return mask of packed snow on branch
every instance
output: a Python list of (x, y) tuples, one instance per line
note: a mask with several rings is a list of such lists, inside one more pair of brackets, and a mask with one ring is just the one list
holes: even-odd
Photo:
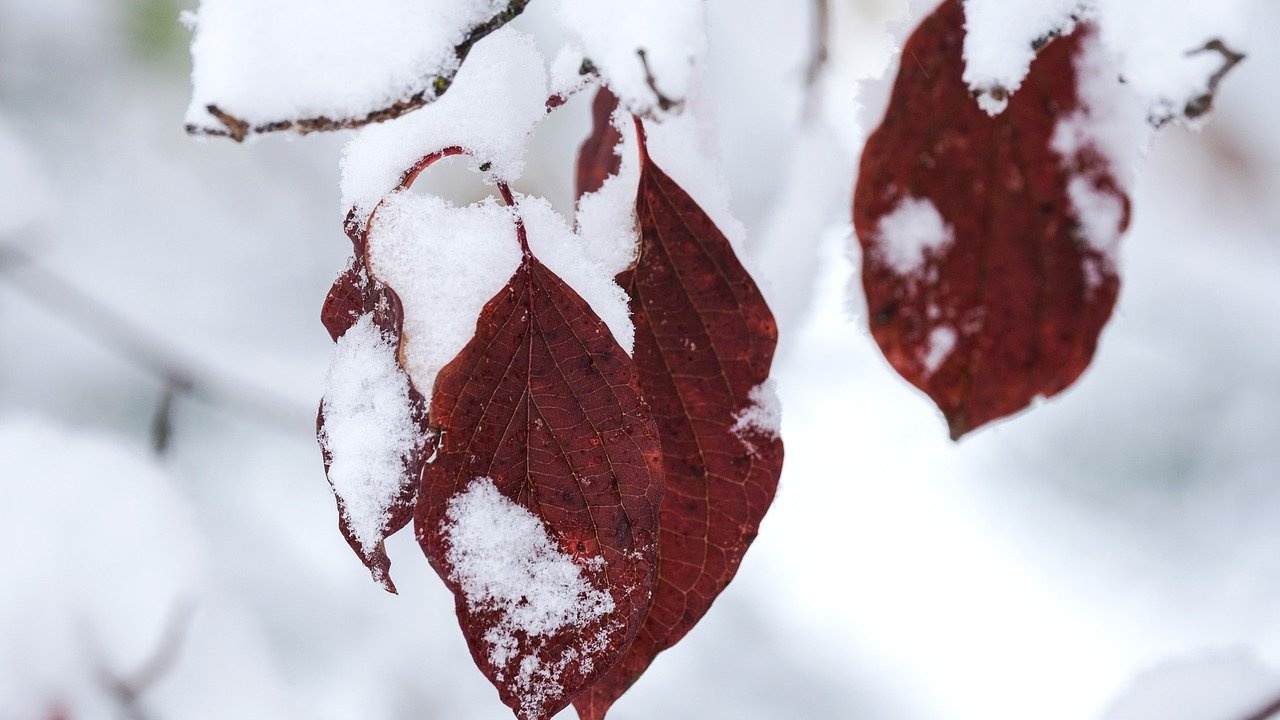
[(663, 114), (681, 105), (694, 91), (697, 72), (706, 52), (707, 43), (705, 10), (700, 0), (555, 0), (559, 17), (580, 43), (584, 57), (591, 61), (625, 108), (644, 115)]
[(458, 69), (457, 47), (471, 31), (508, 8), (505, 0), (228, 0), (203, 0), (190, 20), (196, 29), (192, 44), (193, 94), (186, 120), (197, 128), (223, 130), (222, 122), (206, 109), (212, 104), (252, 126), (304, 118), (359, 118), (421, 93), (435, 94), (437, 78), (450, 76)]
[(383, 539), (391, 508), (408, 484), (417, 480), (407, 472), (406, 462), (421, 446), (422, 442), (411, 404), (408, 378), (398, 365), (396, 339), (385, 335), (369, 313), (363, 316), (336, 342), (328, 375), (323, 405), (324, 421), (319, 440), (331, 458), (328, 476), (339, 499), (349, 528), (367, 556), (372, 554)]
[[(537, 652), (521, 651), (521, 638), (531, 639), (589, 626), (615, 610), (612, 595), (593, 586), (580, 564), (558, 548), (541, 519), (503, 495), (490, 478), (478, 478), (449, 501), (444, 529), (451, 580), (459, 584), (470, 611), (498, 613), (497, 622), (484, 636), (489, 662), (498, 668), (511, 668), (515, 674), (513, 681), (528, 715), (536, 718), (547, 699), (562, 693), (560, 677), (572, 661), (590, 662), (591, 638), (583, 638), (583, 652), (571, 648), (549, 663)], [(585, 562), (603, 563), (603, 557)]]
[(882, 218), (877, 229), (883, 260), (899, 274), (905, 276), (919, 271), (926, 259), (926, 253), (937, 253), (954, 242), (954, 231), (945, 221), (933, 203), (925, 198), (905, 197), (893, 211)]
[(992, 115), (1003, 112), (1007, 97), (1021, 86), (1040, 42), (1071, 31), (1079, 18), (1097, 23), (1105, 46), (1120, 61), (1117, 70), (1136, 97), (1141, 98), (1153, 120), (1187, 119), (1186, 108), (1213, 91), (1212, 79), (1227, 61), (1222, 53), (1205, 48), (1210, 41), (1219, 40), (1235, 50), (1241, 50), (1246, 0), (1200, 0), (1172, 3), (1161, 0), (1028, 0), (1020, 3), (1003, 0), (965, 0), (966, 24), (964, 80), (974, 92), (982, 108)]
[(451, 146), (463, 147), (471, 156), (473, 168), (484, 166), (493, 177), (513, 183), (523, 172), (526, 143), (533, 128), (544, 115), (548, 91), (544, 61), (531, 36), (505, 27), (478, 43), (458, 74), (451, 89), (435, 103), (397, 119), (364, 128), (345, 149), (342, 161), (343, 212), (354, 207), (359, 215), (366, 216), (375, 204), (400, 183), (403, 172), (423, 157)]

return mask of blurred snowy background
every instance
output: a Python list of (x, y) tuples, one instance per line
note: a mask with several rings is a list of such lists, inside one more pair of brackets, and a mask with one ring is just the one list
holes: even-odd
[[(864, 330), (847, 217), (859, 129), (855, 82), (890, 62), (885, 21), (902, 11), (895, 0), (835, 1), (831, 61), (817, 109), (804, 103), (812, 30), (809, 3), (711, 0), (710, 84), (735, 211), (749, 229), (784, 329), (779, 367), (788, 458), (778, 499), (736, 581), (687, 640), (661, 657), (610, 717), (909, 720), (1241, 720), (1280, 694), (1280, 317), (1280, 4), (1249, 5), (1247, 61), (1223, 83), (1214, 119), (1200, 134), (1172, 128), (1158, 136), (1135, 192), (1135, 223), (1123, 245), (1123, 295), (1091, 369), (1071, 391), (1031, 412), (953, 445), (930, 402), (893, 374)], [(0, 0), (0, 720), (398, 719), (510, 717), (468, 656), (446, 592), (406, 532), (389, 544), (401, 596), (382, 593), (342, 540), (312, 430), (331, 344), (318, 319), (320, 302), (350, 249), (340, 227), (337, 157), (345, 137), (196, 142), (182, 132), (190, 69), (177, 0)], [(587, 125), (585, 97), (539, 129), (522, 188), (570, 205), (572, 153)], [(427, 182), (461, 200), (484, 188), (445, 167)], [(518, 25), (542, 30), (536, 1)]]

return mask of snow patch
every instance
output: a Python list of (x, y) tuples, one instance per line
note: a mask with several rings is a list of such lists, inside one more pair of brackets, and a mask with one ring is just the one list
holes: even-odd
[(780, 437), (781, 427), (781, 403), (777, 393), (776, 383), (769, 379), (753, 388), (748, 395), (749, 404), (735, 415), (735, 423), (731, 431), (748, 443), (744, 436), (750, 433), (757, 433), (770, 438)]
[(1076, 23), (1075, 17), (1084, 10), (1086, 3), (1081, 0), (1024, 0), (1016, 2), (1005, 0), (965, 0), (964, 82), (976, 92), (979, 106), (990, 115), (998, 115), (1007, 105), (1007, 98), (1020, 87), (1036, 54), (1033, 41), (1052, 35), (1069, 33)]
[(496, 620), (483, 637), (489, 662), (503, 674), (514, 673), (512, 682), (522, 700), (522, 710), (530, 717), (540, 717), (549, 698), (563, 691), (562, 676), (571, 663), (591, 663), (589, 654), (602, 648), (601, 638), (587, 638), (581, 651), (571, 648), (548, 664), (535, 641), (522, 648), (522, 640), (582, 630), (613, 612), (616, 606), (610, 593), (594, 587), (583, 570), (598, 570), (604, 563), (602, 556), (591, 559), (585, 568), (559, 549), (542, 520), (501, 493), (491, 478), (481, 476), (449, 500), (441, 530), (446, 540), (450, 579), (458, 584), (470, 612), (496, 613)]
[(931, 375), (936, 372), (955, 349), (958, 339), (958, 334), (954, 328), (946, 325), (933, 328), (930, 333), (928, 340), (928, 347), (922, 358), (922, 363), (926, 372)]
[(460, 209), (442, 198), (399, 192), (387, 197), (374, 216), (368, 240), (370, 271), (397, 293), (403, 306), (403, 363), (417, 390), (430, 398), (436, 376), (443, 366), (454, 358), (472, 337), (481, 309), (506, 283), (519, 264), (520, 254), (513, 215), (493, 198)]
[(511, 183), (523, 172), (527, 140), (535, 125), (544, 117), (548, 83), (542, 57), (531, 36), (505, 26), (478, 43), (469, 55), (449, 91), (433, 104), (394, 120), (364, 128), (345, 148), (342, 163), (343, 212), (354, 207), (361, 218), (368, 215), (378, 201), (398, 186), (404, 172), (424, 156), (451, 146), (463, 147), (472, 157), (472, 167), (483, 167), (497, 178)]
[(371, 314), (362, 315), (336, 343), (327, 379), (323, 407), (325, 421), (319, 439), (330, 456), (329, 479), (340, 500), (348, 526), (366, 554), (370, 554), (383, 539), (391, 507), (411, 478), (406, 476), (406, 462), (423, 444), (409, 396), (410, 382), (398, 364), (396, 339), (388, 336), (375, 323)]
[(881, 259), (898, 274), (904, 276), (914, 273), (923, 266), (927, 252), (937, 253), (954, 242), (954, 230), (945, 221), (933, 203), (927, 199), (908, 196), (902, 199), (894, 210), (881, 218), (877, 231), (879, 241), (878, 248)]
[[(371, 272), (397, 292), (403, 306), (404, 364), (416, 388), (429, 398), (439, 369), (452, 360), (475, 334), (476, 322), (484, 305), (505, 286), (518, 267), (521, 257), (513, 212), (492, 198), (461, 208), (438, 197), (398, 192), (388, 196), (374, 215), (368, 242)], [(625, 292), (612, 280), (616, 272), (598, 261), (568, 224), (543, 198), (521, 195), (517, 197), (518, 212), (523, 216), (531, 249), (538, 258), (588, 302), (626, 352), (632, 351), (634, 332)]]

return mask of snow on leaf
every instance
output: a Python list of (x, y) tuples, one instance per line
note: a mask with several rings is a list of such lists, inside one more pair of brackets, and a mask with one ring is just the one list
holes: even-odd
[[(523, 720), (547, 719), (606, 671), (630, 646), (650, 600), (656, 570), (658, 510), (662, 495), (662, 457), (655, 425), (639, 389), (635, 366), (587, 302), (526, 249), (514, 274), (481, 311), (472, 340), (437, 375), (430, 416), (441, 437), (437, 456), (425, 472), (415, 522), (418, 539), (431, 563), (456, 596), (459, 621), (478, 666), (497, 688), (504, 702)], [(529, 552), (561, 569), (561, 556), (570, 558), (579, 575), (554, 584), (561, 592), (533, 593), (539, 607), (517, 610), (501, 600), (515, 592), (503, 584), (508, 573), (529, 575)], [(501, 553), (468, 530), (466, 492), (489, 497), (487, 512), (521, 517), (528, 531), (515, 541), (525, 552)], [(529, 518), (559, 551), (547, 553)], [(494, 560), (478, 571), (466, 558)], [(571, 618), (560, 626), (546, 618)]]
[(1041, 45), (1053, 37), (1069, 33), (1079, 19), (1092, 4), (1091, 0), (1024, 0), (1017, 2), (1002, 0), (964, 0), (965, 26), (963, 79), (973, 91), (981, 108), (990, 115), (1000, 114), (1007, 106), (1008, 98), (1020, 88)]
[(601, 719), (611, 705), (643, 673), (658, 653), (672, 646), (696, 624), (733, 577), (775, 494), (784, 451), (778, 435), (776, 397), (768, 380), (777, 337), (773, 316), (754, 282), (739, 261), (729, 241), (695, 201), (642, 151), (640, 182), (636, 205), (642, 243), (635, 265), (617, 277), (630, 296), (636, 331), (635, 359), (643, 392), (653, 411), (662, 440), (667, 489), (661, 511), (659, 576), (645, 623), (625, 658), (574, 703), (583, 720)]
[[(521, 709), (536, 716), (548, 699), (558, 693), (557, 684), (568, 662), (594, 663), (593, 653), (603, 648), (590, 648), (590, 637), (581, 638), (588, 647), (566, 649), (552, 666), (517, 661), (522, 636), (532, 641), (558, 633), (578, 632), (615, 611), (613, 596), (591, 584), (585, 571), (603, 561), (599, 557), (581, 562), (559, 548), (540, 518), (500, 493), (491, 478), (478, 478), (448, 501), (444, 527), (447, 563), (471, 614), (492, 613), (495, 619), (481, 639), (491, 666), (504, 669), (500, 680), (511, 684), (521, 700)], [(507, 677), (505, 668), (516, 667), (513, 677)]]
[(412, 516), (422, 464), (432, 451), (432, 438), (426, 424), (426, 402), (400, 366), (402, 311), (397, 295), (369, 274), (365, 258), (367, 244), (363, 233), (351, 231), (355, 252), (348, 267), (336, 279), (322, 307), (321, 320), (337, 345), (317, 420), (317, 437), (323, 453), (325, 469), (338, 504), (340, 532), (371, 572), (373, 579), (390, 592), (397, 592), (390, 576), (390, 562), (382, 541), (407, 525)]
[(925, 262), (927, 253), (937, 253), (945, 249), (954, 239), (954, 232), (929, 200), (905, 196), (894, 210), (881, 218), (878, 226), (879, 242), (878, 246), (883, 261), (894, 269), (898, 274), (905, 275), (919, 270)]
[(445, 92), (474, 44), (520, 14), (529, 0), (325, 0), (202, 0), (192, 20), (196, 31), (192, 42), (193, 94), (187, 117), (188, 133), (223, 136), (240, 141), (251, 135), (286, 130), (303, 133), (356, 127), (393, 118), (428, 104)]
[[(910, 37), (884, 121), (867, 142), (854, 199), (854, 220), (863, 253), (862, 281), (867, 297), (872, 334), (894, 369), (932, 398), (946, 416), (953, 438), (1026, 407), (1036, 396), (1052, 396), (1069, 386), (1087, 366), (1117, 297), (1118, 281), (1110, 251), (1129, 220), (1129, 201), (1105, 143), (1080, 130), (1080, 123), (1108, 115), (1104, 97), (1081, 92), (1077, 63), (1093, 26), (1082, 23), (1070, 36), (1053, 40), (1038, 54), (1021, 89), (1000, 116), (990, 117), (975, 105), (961, 75), (965, 17), (961, 0), (947, 0)], [(923, 262), (903, 272), (882, 230), (910, 197), (930, 202), (955, 239), (925, 252)], [(1075, 144), (1069, 148), (1059, 127), (1070, 122)]]
[(328, 476), (337, 497), (341, 499), (341, 511), (349, 532), (359, 544), (365, 558), (377, 552), (391, 517), (392, 505), (417, 478), (404, 472), (424, 443), (415, 416), (408, 378), (397, 362), (397, 341), (377, 326), (371, 313), (363, 315), (337, 341), (327, 379), (322, 409), (324, 420), (318, 434), (328, 460)]

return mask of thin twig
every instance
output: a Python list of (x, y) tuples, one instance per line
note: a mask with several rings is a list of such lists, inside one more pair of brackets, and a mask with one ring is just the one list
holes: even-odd
[(804, 118), (814, 118), (821, 104), (821, 91), (820, 82), (829, 61), (830, 13), (829, 0), (813, 0), (813, 14), (811, 52), (805, 71), (805, 89)]
[(1273, 720), (1280, 712), (1280, 697), (1277, 697), (1265, 706), (1242, 719), (1243, 720)]
[(177, 601), (169, 612), (154, 649), (142, 664), (131, 674), (122, 676), (108, 669), (103, 661), (99, 658), (97, 673), (104, 690), (114, 699), (121, 710), (131, 720), (147, 720), (148, 716), (141, 706), (141, 697), (172, 669), (190, 627), (195, 609), (195, 603), (188, 599)]
[(1229, 49), (1221, 39), (1213, 39), (1200, 48), (1188, 52), (1188, 57), (1205, 52), (1215, 52), (1221, 55), (1223, 62), (1222, 66), (1214, 73), (1208, 79), (1206, 92), (1188, 102), (1184, 109), (1184, 114), (1187, 118), (1192, 119), (1199, 117), (1210, 111), (1220, 83), (1233, 68), (1245, 59), (1245, 54)]
[(206, 111), (221, 123), (222, 127), (208, 127), (192, 123), (185, 126), (186, 132), (193, 135), (229, 138), (240, 143), (250, 135), (289, 131), (304, 135), (314, 132), (352, 129), (393, 119), (418, 109), (438, 99), (450, 86), (463, 62), (476, 43), (520, 15), (530, 0), (511, 0), (505, 8), (485, 22), (472, 29), (453, 50), (457, 60), (453, 70), (424, 79), (422, 86), (412, 93), (386, 106), (358, 116), (340, 117), (316, 116), (304, 118), (276, 120), (254, 125), (214, 103), (206, 106)]
[(643, 67), (645, 75), (645, 80), (648, 87), (655, 96), (659, 108), (664, 112), (683, 107), (684, 101), (670, 98), (664, 94), (657, 88), (655, 76), (649, 64), (647, 57), (647, 53), (644, 48), (640, 48), (635, 51)]
[(225, 408), (287, 433), (310, 426), (313, 410), (303, 408), (269, 388), (228, 378), (171, 349), (167, 342), (54, 272), (42, 266), (26, 253), (9, 245), (0, 248), (0, 280), (29, 299), (63, 319), (131, 363), (157, 377), (177, 395), (187, 395), (200, 399), (213, 406)]
[(1162, 110), (1160, 114), (1153, 114), (1148, 120), (1157, 129), (1178, 118), (1193, 120), (1203, 116), (1212, 110), (1219, 84), (1237, 65), (1245, 59), (1246, 55), (1230, 48), (1220, 39), (1215, 38), (1207, 42), (1203, 46), (1190, 50), (1185, 54), (1189, 57), (1208, 52), (1218, 53), (1222, 59), (1222, 65), (1207, 79), (1205, 91), (1185, 102), (1180, 112), (1171, 110)]

